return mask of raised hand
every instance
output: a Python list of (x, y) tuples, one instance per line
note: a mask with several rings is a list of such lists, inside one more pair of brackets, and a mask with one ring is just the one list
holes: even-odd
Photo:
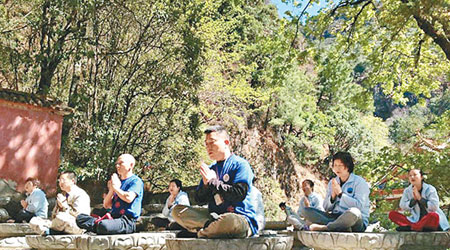
[(121, 182), (119, 177), (118, 177), (117, 173), (114, 173), (111, 177), (111, 185), (113, 189), (118, 190), (119, 190), (121, 186)]
[(420, 193), (416, 186), (413, 186), (413, 195), (414, 199), (419, 201), (422, 198)]
[(310, 207), (310, 203), (306, 195), (304, 198), (304, 206), (306, 207)]
[(336, 178), (333, 178), (332, 181), (332, 186), (331, 184), (332, 190), (332, 198), (335, 199), (342, 191), (341, 187), (337, 181)]
[(28, 204), (25, 200), (21, 200), (20, 202), (22, 206), (24, 209), (27, 208)]
[(217, 176), (215, 172), (213, 170), (209, 169), (208, 165), (204, 164), (206, 163), (201, 163), (200, 168), (200, 172), (202, 176), (203, 181), (205, 185), (212, 179), (217, 178)]

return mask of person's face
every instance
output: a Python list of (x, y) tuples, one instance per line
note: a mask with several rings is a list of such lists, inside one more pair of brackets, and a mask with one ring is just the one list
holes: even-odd
[(349, 175), (350, 174), (347, 167), (344, 164), (340, 159), (335, 159), (333, 163), (332, 170), (340, 179), (346, 179)]
[(208, 155), (212, 160), (220, 161), (225, 159), (225, 156), (228, 149), (229, 151), (229, 141), (224, 134), (219, 133), (215, 132), (210, 132), (212, 133), (206, 134), (205, 143)]
[(409, 172), (409, 180), (411, 184), (415, 186), (421, 183), (423, 179), (423, 177), (420, 173), (420, 170), (414, 169)]
[(31, 193), (34, 189), (35, 187), (32, 181), (28, 181), (27, 183), (26, 181), (24, 188), (27, 193)]
[(117, 173), (121, 176), (125, 176), (131, 171), (133, 167), (131, 162), (124, 157), (119, 157), (116, 162), (115, 166), (116, 166)]
[(170, 194), (175, 195), (179, 193), (180, 189), (175, 183), (176, 182), (170, 182), (168, 187), (169, 191)]
[(312, 189), (308, 183), (309, 182), (304, 181), (303, 183), (302, 181), (302, 189), (305, 194), (306, 196), (307, 194), (307, 196), (311, 194), (312, 190)]
[(61, 174), (59, 180), (59, 185), (62, 191), (68, 192), (69, 191), (71, 186), (74, 185), (74, 181), (69, 178), (67, 174)]

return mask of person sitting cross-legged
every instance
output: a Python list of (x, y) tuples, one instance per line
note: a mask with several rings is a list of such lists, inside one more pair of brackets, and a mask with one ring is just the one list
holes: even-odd
[(76, 174), (71, 171), (66, 171), (61, 173), (59, 179), (59, 185), (63, 193), (59, 193), (56, 198), (56, 204), (52, 213), (52, 220), (47, 220), (37, 217), (33, 217), (30, 221), (30, 227), (39, 234), (80, 234), (84, 231), (78, 227), (75, 220), (76, 216), (81, 213), (90, 213), (90, 197), (85, 191), (77, 186)]
[(103, 218), (96, 218), (86, 214), (81, 214), (76, 218), (77, 224), (80, 228), (85, 229), (89, 232), (91, 232), (103, 235), (112, 234), (128, 234), (136, 232), (136, 221), (139, 217), (141, 213), (143, 193), (143, 189), (144, 185), (142, 180), (137, 176), (133, 174), (133, 169), (135, 165), (135, 160), (133, 156), (129, 154), (123, 154), (117, 158), (116, 164), (117, 173), (113, 174), (108, 182), (108, 194), (104, 197), (103, 206), (108, 209), (111, 208), (111, 214), (107, 213)]
[(409, 172), (409, 182), (411, 183), (404, 191), (399, 205), (401, 209), (411, 212), (411, 216), (408, 217), (396, 211), (392, 211), (388, 214), (391, 221), (398, 225), (397, 231), (445, 231), (449, 229), (449, 223), (446, 216), (439, 207), (439, 198), (435, 187), (424, 182), (422, 171), (418, 169), (411, 169)]
[(32, 178), (28, 178), (24, 186), (27, 196), (26, 200), (21, 200), (21, 204), (23, 208), (19, 213), (15, 215), (14, 219), (10, 222), (20, 223), (25, 222), (29, 222), (34, 216), (46, 219), (48, 215), (48, 202), (45, 193), (39, 188), (40, 182), (38, 179)]
[(303, 211), (306, 207), (310, 207), (315, 208), (319, 210), (324, 211), (323, 206), (323, 199), (321, 196), (314, 192), (314, 183), (311, 179), (307, 179), (302, 182), (302, 188), (304, 195), (301, 199), (299, 203), (299, 207), (297, 213), (300, 217), (303, 217)]
[(370, 190), (368, 183), (360, 176), (353, 174), (354, 165), (353, 160), (350, 154), (346, 152), (338, 152), (333, 157), (333, 163), (332, 170), (337, 176), (329, 182), (326, 196), (324, 200), (324, 208), (326, 212), (314, 208), (308, 207), (304, 208), (302, 213), (306, 220), (312, 223), (308, 228), (313, 231), (343, 231), (364, 232), (368, 224), (370, 202), (369, 198)]
[(189, 206), (190, 204), (188, 194), (182, 190), (182, 183), (179, 179), (174, 179), (169, 182), (169, 187), (168, 187), (170, 195), (167, 199), (163, 209), (162, 213), (165, 217), (156, 217), (152, 218), (151, 223), (160, 228), (164, 228), (170, 230), (177, 230), (182, 229), (181, 226), (176, 223), (173, 219), (171, 215), (173, 208), (177, 205), (184, 205)]
[[(206, 137), (205, 140), (206, 147), (209, 157), (216, 162), (209, 166), (202, 163), (199, 170), (202, 177), (194, 198), (201, 203), (208, 202), (208, 209), (195, 208), (182, 205), (178, 205), (173, 208), (172, 215), (176, 222), (189, 231), (202, 238), (243, 238), (258, 234), (258, 229), (257, 210), (258, 204), (257, 195), (252, 194), (256, 190), (252, 183), (254, 178), (253, 172), (248, 162), (242, 158), (231, 153), (229, 136), (225, 129), (221, 126), (212, 126), (205, 130)], [(180, 233), (177, 237), (181, 237)]]

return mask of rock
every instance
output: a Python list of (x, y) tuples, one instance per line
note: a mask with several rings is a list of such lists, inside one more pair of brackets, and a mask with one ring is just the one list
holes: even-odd
[(27, 249), (31, 249), (26, 242), (25, 237), (12, 237), (8, 238), (2, 239), (0, 241), (0, 249), (20, 249), (22, 250)]
[(11, 198), (9, 197), (0, 197), (0, 207), (2, 207), (6, 205), (10, 202)]
[(241, 239), (204, 239), (188, 238), (166, 239), (166, 245), (168, 250), (208, 250), (212, 249), (217, 250), (240, 250), (244, 249), (255, 250), (283, 250), (292, 249), (293, 243), (293, 236), (262, 236), (260, 237), (253, 237)]
[(15, 237), (28, 235), (33, 234), (35, 234), (33, 230), (30, 227), (28, 223), (0, 223), (0, 239), (10, 237)]
[(175, 233), (169, 232), (149, 232), (145, 233), (126, 234), (118, 235), (98, 235), (94, 236), (84, 235), (60, 235), (38, 236), (26, 236), (26, 241), (31, 248), (36, 249), (44, 249), (48, 250), (53, 249), (78, 249), (82, 250), (105, 249), (112, 249), (119, 250), (123, 249), (144, 250), (161, 250), (165, 248), (166, 239), (175, 238)]
[(0, 208), (0, 223), (3, 223), (7, 221), (10, 217), (6, 209)]
[(303, 244), (316, 250), (325, 249), (332, 249), (337, 250), (344, 249), (348, 250), (355, 249), (387, 249), (412, 249), (412, 247), (418, 247), (414, 249), (445, 249), (450, 247), (450, 232), (436, 232), (428, 233), (406, 232), (365, 233), (351, 233), (329, 232), (298, 231), (298, 237)]

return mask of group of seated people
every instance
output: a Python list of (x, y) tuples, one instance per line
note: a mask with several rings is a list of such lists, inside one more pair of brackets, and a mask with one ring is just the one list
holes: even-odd
[[(209, 166), (203, 163), (199, 166), (200, 182), (195, 193), (195, 200), (200, 203), (207, 203), (207, 208), (190, 206), (188, 195), (182, 189), (182, 182), (174, 178), (169, 184), (169, 194), (163, 210), (164, 217), (152, 218), (152, 224), (169, 229), (180, 229), (179, 237), (223, 238), (243, 238), (256, 235), (264, 228), (265, 223), (263, 202), (261, 193), (253, 184), (255, 179), (254, 172), (247, 161), (231, 152), (229, 135), (224, 127), (216, 125), (205, 130), (205, 144), (208, 155), (214, 162)], [(77, 185), (75, 173), (68, 171), (60, 174), (59, 185), (63, 193), (57, 195), (56, 203), (51, 220), (47, 218), (48, 203), (42, 190), (38, 189), (39, 183), (36, 179), (28, 179), (24, 187), (29, 196), (22, 202), (23, 210), (16, 215), (15, 222), (27, 221), (36, 232), (43, 235), (54, 234), (73, 234), (90, 233), (102, 235), (111, 234), (126, 234), (136, 232), (136, 221), (141, 214), (144, 189), (143, 181), (133, 173), (135, 158), (129, 154), (121, 154), (115, 164), (117, 172), (113, 174), (107, 184), (108, 191), (103, 200), (103, 206), (107, 212), (103, 214), (91, 214), (89, 195)], [(334, 155), (332, 170), (337, 176), (329, 182), (326, 196), (323, 202), (319, 195), (313, 192), (314, 184), (311, 180), (305, 180), (302, 185), (305, 196), (301, 199), (298, 214), (284, 204), (279, 205), (288, 213), (288, 221), (298, 229), (309, 230), (348, 231), (361, 232), (368, 226), (370, 185), (361, 177), (353, 174), (353, 161), (350, 153), (340, 152)], [(391, 212), (388, 216), (404, 230), (448, 230), (449, 226), (447, 219), (438, 206), (439, 199), (434, 187), (423, 182), (422, 172), (415, 169), (409, 172), (410, 185), (405, 191), (400, 203), (402, 209), (411, 212), (412, 216), (407, 217), (397, 212)]]
[[(364, 232), (369, 224), (370, 202), (369, 198), (370, 190), (368, 183), (361, 177), (353, 173), (354, 165), (351, 155), (346, 152), (338, 152), (333, 157), (332, 171), (337, 175), (329, 181), (326, 195), (324, 200), (317, 194), (313, 192), (314, 184), (310, 179), (302, 182), (302, 189), (305, 196), (301, 198), (297, 213), (283, 202), (279, 204), (280, 208), (286, 212), (286, 221), (298, 230), (352, 232)], [(408, 217), (397, 211), (391, 211), (388, 218), (398, 226), (396, 231), (449, 231), (449, 223), (447, 217), (439, 207), (439, 198), (435, 187), (424, 182), (424, 177), (422, 171), (418, 169), (411, 169), (408, 174), (410, 185), (404, 190), (399, 206), (405, 213), (411, 213)]]

